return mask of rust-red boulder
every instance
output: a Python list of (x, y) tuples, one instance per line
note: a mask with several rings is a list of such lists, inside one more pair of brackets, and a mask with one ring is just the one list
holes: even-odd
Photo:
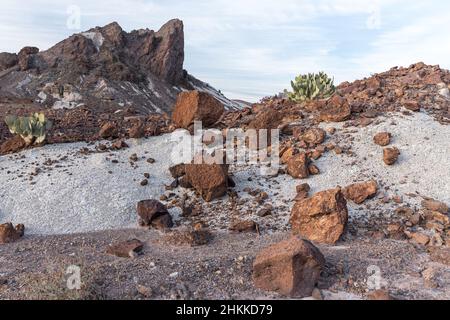
[(0, 225), (0, 244), (6, 244), (14, 242), (18, 240), (24, 236), (25, 228), (24, 224), (20, 224), (15, 227), (14, 227), (12, 223), (6, 223)]
[(357, 204), (362, 204), (366, 200), (375, 196), (378, 190), (378, 185), (376, 181), (372, 180), (367, 182), (357, 183), (350, 185), (343, 189), (343, 193), (346, 199), (352, 201)]
[(297, 298), (310, 297), (319, 280), (321, 271), (325, 263), (325, 259), (319, 250), (310, 242), (295, 236), (287, 240), (273, 245), (261, 251), (257, 256), (253, 265), (253, 280), (256, 287), (266, 291), (271, 291), (276, 292), (282, 295)]
[(309, 166), (310, 162), (306, 154), (307, 153), (299, 153), (289, 158), (288, 162), (287, 163), (287, 171), (289, 175), (296, 179), (303, 179), (308, 178), (310, 173), (309, 170)]
[(173, 227), (173, 222), (171, 217), (165, 205), (158, 201), (154, 200), (143, 200), (138, 203), (137, 207), (137, 211), (139, 218), (139, 224), (144, 227), (150, 227), (155, 228), (160, 230), (169, 229)]
[(351, 115), (351, 108), (346, 98), (344, 98), (338, 95), (334, 95), (333, 97), (328, 100), (325, 106), (320, 113), (320, 120), (327, 122), (340, 122), (345, 121), (349, 119)]
[(374, 143), (380, 146), (382, 146), (384, 147), (389, 145), (391, 141), (391, 134), (387, 132), (382, 132), (380, 133), (379, 133), (374, 136)]
[(231, 231), (241, 233), (246, 233), (257, 232), (258, 230), (258, 226), (256, 222), (251, 220), (239, 220), (231, 223), (229, 229)]
[(400, 155), (400, 151), (398, 148), (394, 147), (392, 148), (385, 148), (383, 151), (383, 159), (386, 165), (394, 165), (397, 161)]
[(294, 234), (302, 236), (311, 241), (326, 244), (335, 244), (340, 238), (344, 232), (348, 221), (348, 214), (347, 203), (340, 189), (340, 188), (320, 192), (309, 198), (296, 202), (291, 212), (290, 223)]
[(326, 137), (326, 131), (320, 128), (314, 128), (307, 130), (302, 136), (301, 134), (301, 139), (309, 145), (311, 146), (315, 146), (320, 144), (324, 142)]
[(228, 165), (222, 164), (193, 164), (195, 163), (185, 165), (186, 181), (195, 189), (198, 194), (202, 196), (205, 201), (209, 202), (225, 195), (227, 191), (229, 179), (228, 178)]
[(189, 129), (193, 125), (195, 121), (201, 121), (203, 128), (212, 127), (220, 118), (225, 110), (221, 102), (220, 102), (208, 93), (197, 91), (190, 91), (188, 92), (183, 92), (179, 94), (176, 102), (172, 116), (172, 121), (180, 128)]

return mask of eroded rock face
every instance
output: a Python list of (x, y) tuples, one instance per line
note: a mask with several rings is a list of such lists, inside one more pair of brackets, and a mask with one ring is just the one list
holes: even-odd
[(253, 279), (256, 287), (267, 291), (273, 291), (286, 296), (298, 298), (302, 298), (311, 296), (320, 276), (321, 271), (325, 263), (325, 258), (317, 248), (310, 242), (294, 236), (290, 239), (271, 246), (265, 249), (258, 254), (253, 265)]
[(194, 121), (201, 121), (204, 128), (214, 125), (220, 118), (224, 112), (224, 106), (216, 99), (207, 93), (196, 91), (191, 91), (189, 92), (183, 92), (179, 94), (177, 100), (172, 116), (172, 120), (179, 128), (189, 129), (194, 123)]
[(186, 178), (190, 185), (202, 196), (205, 201), (209, 202), (226, 194), (228, 187), (228, 165), (222, 164), (187, 164), (185, 166)]
[(0, 147), (0, 154), (5, 154), (18, 152), (27, 147), (27, 145), (25, 141), (19, 135), (15, 135), (15, 136), (8, 140), (3, 143)]
[[(8, 72), (0, 77), (0, 95), (12, 96), (24, 99), (31, 99), (46, 106), (74, 108), (81, 105), (94, 105), (98, 108), (106, 107), (118, 110), (130, 105), (142, 114), (155, 113), (171, 113), (178, 94), (183, 91), (194, 89), (211, 93), (230, 109), (237, 109), (240, 105), (228, 99), (215, 89), (190, 75), (183, 69), (184, 59), (184, 29), (182, 20), (174, 19), (166, 23), (157, 31), (142, 29), (126, 33), (116, 22), (75, 34), (42, 52), (33, 47), (26, 47), (17, 54), (0, 53), (0, 72), (12, 67), (17, 67), (15, 72)], [(77, 88), (70, 93), (66, 88)]]
[(320, 120), (327, 122), (340, 122), (345, 121), (349, 119), (351, 115), (351, 108), (346, 98), (344, 98), (338, 95), (334, 95), (326, 104), (324, 108), (321, 111), (320, 116)]
[(343, 193), (346, 199), (354, 202), (357, 204), (362, 204), (366, 200), (375, 196), (378, 190), (378, 185), (376, 181), (372, 180), (372, 181), (365, 182), (353, 184), (343, 189)]
[(0, 244), (6, 244), (14, 242), (18, 240), (24, 236), (25, 229), (24, 225), (20, 224), (15, 227), (10, 223), (8, 223), (0, 225)]
[(383, 159), (386, 165), (393, 165), (397, 162), (400, 155), (400, 151), (398, 148), (394, 147), (392, 148), (385, 148), (383, 151)]
[(139, 202), (137, 206), (137, 212), (140, 218), (139, 223), (142, 226), (147, 227), (151, 227), (162, 230), (172, 228), (173, 226), (173, 222), (171, 217), (166, 207), (161, 202), (154, 200), (145, 200)]
[(340, 238), (344, 232), (348, 221), (348, 216), (347, 203), (340, 189), (334, 189), (320, 192), (309, 198), (300, 201), (295, 204), (291, 213), (290, 223), (294, 234), (302, 236), (311, 241), (319, 243), (330, 244), (335, 244)]

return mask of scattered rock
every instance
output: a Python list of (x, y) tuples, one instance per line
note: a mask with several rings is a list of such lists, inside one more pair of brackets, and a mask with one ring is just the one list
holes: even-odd
[(178, 246), (187, 246), (194, 247), (206, 245), (212, 240), (213, 236), (209, 230), (205, 229), (186, 228), (181, 230), (175, 230), (165, 235), (162, 241), (171, 245)]
[(201, 121), (204, 128), (214, 125), (220, 118), (224, 112), (224, 106), (216, 99), (207, 93), (198, 91), (191, 91), (189, 92), (183, 92), (179, 94), (177, 100), (172, 116), (173, 121), (179, 128), (189, 129), (194, 123), (194, 121)]
[(18, 240), (24, 236), (25, 228), (24, 224), (20, 224), (15, 227), (10, 223), (5, 223), (7, 224), (1, 224), (0, 227), (0, 244), (6, 244), (14, 242)]
[(416, 112), (420, 112), (421, 108), (419, 102), (415, 101), (405, 101), (403, 104), (405, 108), (411, 111)]
[(190, 185), (202, 196), (205, 201), (209, 202), (226, 194), (228, 187), (228, 165), (220, 164), (189, 164), (185, 166), (186, 174), (186, 178)]
[(428, 199), (421, 202), (422, 207), (429, 210), (438, 212), (443, 214), (447, 214), (449, 211), (449, 207), (444, 203), (436, 200)]
[(391, 141), (391, 134), (387, 132), (381, 132), (383, 133), (379, 133), (374, 136), (374, 140), (375, 144), (379, 145), (384, 147), (389, 145)]
[(141, 181), (140, 184), (142, 186), (147, 186), (149, 183), (148, 179), (145, 179)]
[(0, 154), (4, 154), (15, 153), (20, 151), (26, 148), (27, 146), (26, 142), (18, 135), (15, 135), (14, 137), (4, 142), (0, 147)]
[(130, 138), (137, 139), (143, 138), (145, 135), (145, 123), (141, 120), (139, 120), (131, 127), (128, 133)]
[(394, 165), (397, 161), (400, 155), (400, 153), (399, 149), (394, 147), (395, 148), (385, 148), (384, 150), (383, 159), (386, 165)]
[(367, 182), (353, 184), (343, 189), (343, 193), (346, 199), (354, 202), (357, 204), (362, 204), (366, 200), (374, 197), (377, 193), (378, 189), (378, 185), (376, 181), (372, 180)]
[(171, 174), (174, 179), (180, 178), (186, 174), (185, 164), (178, 164), (180, 165), (176, 165), (169, 168), (169, 170)]
[(405, 231), (405, 233), (409, 239), (415, 243), (425, 246), (430, 242), (430, 237), (420, 232), (413, 232)]
[(289, 175), (296, 179), (304, 179), (309, 177), (309, 160), (306, 154), (307, 153), (300, 153), (295, 155), (290, 158), (287, 164), (287, 171)]
[(372, 292), (371, 291), (368, 295), (367, 293), (367, 298), (368, 300), (387, 301), (394, 300), (387, 290), (377, 290)]
[(119, 133), (117, 128), (115, 124), (111, 122), (106, 122), (108, 123), (103, 124), (99, 132), (99, 137), (103, 138), (101, 139), (106, 139), (117, 138)]
[(327, 122), (340, 122), (345, 121), (349, 119), (351, 115), (351, 108), (346, 98), (344, 98), (336, 94), (328, 101), (325, 107), (321, 110), (320, 115), (320, 120)]
[(114, 141), (111, 147), (114, 150), (119, 150), (124, 149), (129, 147), (127, 143), (122, 139), (117, 139), (119, 140)]
[(325, 263), (325, 258), (317, 248), (310, 242), (297, 237), (291, 237), (290, 239), (271, 246), (265, 249), (258, 254), (253, 265), (253, 280), (256, 287), (268, 291), (273, 291), (286, 296), (298, 298), (310, 297), (319, 279), (323, 267)]
[(140, 241), (136, 239), (132, 239), (127, 241), (112, 245), (110, 245), (107, 249), (107, 254), (114, 255), (121, 258), (135, 258), (141, 253), (144, 246), (144, 244)]
[(302, 184), (296, 187), (297, 195), (295, 199), (295, 201), (300, 201), (309, 197), (309, 192), (311, 189), (309, 185), (309, 184), (304, 183), (306, 184)]
[(340, 189), (334, 189), (320, 192), (309, 198), (300, 201), (295, 204), (292, 210), (290, 221), (293, 233), (304, 237), (311, 241), (326, 244), (335, 244), (343, 234), (347, 224), (348, 218), (348, 213), (346, 200)]
[(315, 146), (320, 144), (324, 142), (326, 137), (326, 133), (323, 129), (317, 128), (314, 128), (307, 130), (300, 138), (311, 146)]
[(246, 221), (236, 221), (231, 224), (229, 228), (230, 231), (242, 233), (253, 232), (257, 232), (258, 228), (257, 222), (250, 220)]
[(173, 222), (171, 217), (165, 206), (161, 202), (154, 200), (145, 200), (139, 202), (137, 206), (137, 212), (140, 218), (139, 223), (142, 226), (149, 227), (153, 227), (161, 230), (168, 229), (173, 227)]

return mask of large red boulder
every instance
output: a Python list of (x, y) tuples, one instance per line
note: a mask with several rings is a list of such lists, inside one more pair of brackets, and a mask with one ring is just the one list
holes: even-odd
[(335, 244), (340, 238), (345, 231), (348, 220), (348, 214), (347, 203), (342, 193), (340, 188), (338, 188), (317, 193), (313, 196), (297, 202), (294, 206), (291, 213), (290, 223), (294, 234), (302, 236), (311, 241), (326, 244)]
[(220, 102), (208, 93), (197, 91), (181, 92), (178, 96), (172, 116), (172, 120), (179, 128), (189, 129), (194, 123), (194, 121), (201, 121), (203, 128), (212, 127), (220, 118), (225, 110), (221, 102)]
[(290, 239), (271, 246), (260, 252), (257, 256), (253, 266), (253, 278), (255, 286), (266, 291), (273, 291), (289, 297), (302, 298), (311, 296), (320, 276), (321, 270), (325, 263), (325, 258), (317, 248), (310, 242), (294, 236)]

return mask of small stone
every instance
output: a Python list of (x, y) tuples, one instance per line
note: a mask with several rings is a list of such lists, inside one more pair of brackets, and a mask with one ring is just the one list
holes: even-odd
[(379, 133), (374, 137), (374, 141), (377, 145), (382, 146), (384, 147), (389, 145), (391, 141), (391, 134), (387, 132), (381, 132), (383, 133)]
[(142, 186), (147, 186), (149, 183), (150, 182), (146, 179), (145, 179), (141, 181), (140, 184)]
[(118, 257), (125, 258), (134, 258), (138, 255), (141, 254), (144, 244), (140, 241), (136, 239), (135, 239), (127, 241), (112, 245), (108, 247), (106, 252), (109, 254), (114, 255)]
[(397, 161), (400, 155), (400, 153), (399, 149), (394, 147), (395, 148), (385, 148), (384, 150), (383, 159), (386, 165), (394, 165)]

